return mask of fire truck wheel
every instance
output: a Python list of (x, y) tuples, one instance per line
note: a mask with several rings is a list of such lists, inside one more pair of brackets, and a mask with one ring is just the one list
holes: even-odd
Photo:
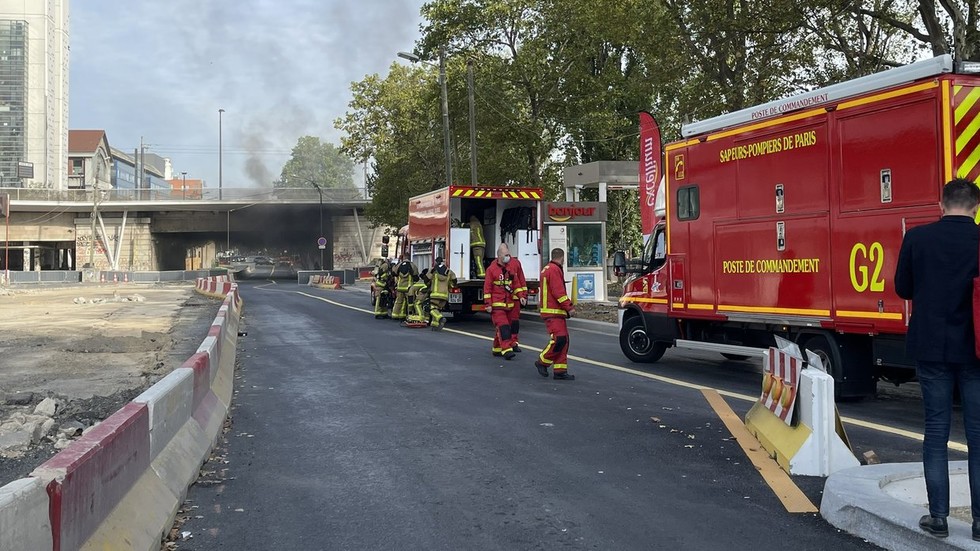
[(732, 361), (744, 361), (749, 359), (749, 356), (733, 354), (725, 353), (720, 354), (725, 358)]
[(620, 345), (625, 356), (635, 363), (654, 363), (662, 357), (666, 350), (666, 344), (653, 341), (646, 332), (642, 320), (638, 315), (624, 321), (620, 336)]
[[(827, 373), (833, 376), (836, 382), (840, 383), (842, 376), (842, 358), (840, 352), (837, 348), (836, 343), (825, 335), (815, 335), (803, 341), (803, 348), (810, 350), (816, 354), (821, 360)], [(836, 384), (834, 390), (839, 390), (839, 384)], [(839, 395), (839, 391), (834, 393)]]

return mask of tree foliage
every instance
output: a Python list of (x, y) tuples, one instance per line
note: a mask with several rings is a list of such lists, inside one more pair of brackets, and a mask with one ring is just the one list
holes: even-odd
[(354, 189), (353, 175), (354, 164), (352, 159), (331, 143), (323, 142), (318, 137), (310, 136), (299, 137), (297, 144), (293, 147), (290, 158), (282, 168), (279, 179), (274, 183), (275, 187), (313, 187), (314, 183), (325, 189)]
[[(368, 184), (375, 198), (367, 213), (373, 222), (399, 226), (407, 220), (407, 199), (412, 195), (446, 185), (439, 83), (434, 63), (446, 52), (453, 183), (470, 183), (466, 61), (474, 65), (479, 184), (541, 187), (558, 199), (562, 167), (602, 160), (635, 160), (638, 156), (637, 111), (650, 110), (659, 119), (666, 139), (677, 138), (682, 124), (757, 104), (828, 83), (867, 74), (907, 62), (922, 52), (922, 44), (941, 43), (964, 52), (976, 25), (975, 5), (957, 0), (432, 0), (422, 7), (424, 21), (415, 53), (430, 64), (393, 64), (386, 76), (372, 75), (352, 85), (353, 97), (347, 114), (335, 124), (346, 133), (342, 150), (357, 160), (373, 163)], [(611, 192), (608, 236), (611, 247), (639, 250), (639, 204), (635, 192)], [(924, 13), (936, 13), (941, 22), (937, 30)], [(948, 6), (960, 5), (960, 15)]]

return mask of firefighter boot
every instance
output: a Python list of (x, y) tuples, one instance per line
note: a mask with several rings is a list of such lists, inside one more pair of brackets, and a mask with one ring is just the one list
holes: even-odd
[(575, 380), (575, 376), (571, 374), (567, 373), (567, 371), (561, 371), (559, 372), (555, 372), (553, 376), (553, 380), (566, 380), (570, 381)]
[(549, 374), (548, 371), (548, 365), (547, 365), (539, 360), (535, 360), (534, 364), (538, 372), (542, 377), (547, 378)]

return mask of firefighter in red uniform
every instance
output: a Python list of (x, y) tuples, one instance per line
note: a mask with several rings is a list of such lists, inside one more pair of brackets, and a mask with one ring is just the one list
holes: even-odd
[[(509, 313), (508, 318), (510, 322), (513, 345), (514, 352), (521, 352), (519, 345), (520, 315), (521, 307), (526, 305), (528, 288), (523, 268), (520, 262), (517, 258), (511, 257), (509, 262), (506, 264), (507, 270), (512, 275), (512, 293), (513, 307)], [(505, 243), (500, 247), (504, 248), (506, 254), (509, 255), (509, 249)]]
[(541, 293), (540, 314), (544, 321), (551, 340), (534, 363), (541, 377), (548, 377), (548, 367), (552, 366), (554, 380), (574, 380), (575, 376), (567, 373), (568, 332), (566, 318), (574, 316), (574, 308), (566, 292), (563, 268), (564, 252), (558, 248), (551, 250), (551, 260), (543, 269), (540, 276)]
[(491, 314), (491, 319), (496, 330), (493, 348), (493, 354), (503, 356), (508, 361), (515, 357), (511, 332), (510, 313), (514, 306), (513, 297), (514, 293), (512, 277), (508, 269), (508, 264), (512, 261), (505, 245), (498, 247), (497, 257), (486, 269), (484, 288), (484, 298), (486, 311)]

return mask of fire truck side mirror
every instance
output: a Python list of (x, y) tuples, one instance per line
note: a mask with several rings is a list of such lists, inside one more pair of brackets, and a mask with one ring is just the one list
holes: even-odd
[(381, 255), (383, 258), (387, 258), (389, 254), (389, 249), (387, 245), (386, 244), (382, 246), (381, 251)]
[(627, 271), (627, 262), (625, 253), (622, 251), (615, 251), (613, 258), (613, 265), (614, 273), (617, 277), (621, 277), (626, 275)]

